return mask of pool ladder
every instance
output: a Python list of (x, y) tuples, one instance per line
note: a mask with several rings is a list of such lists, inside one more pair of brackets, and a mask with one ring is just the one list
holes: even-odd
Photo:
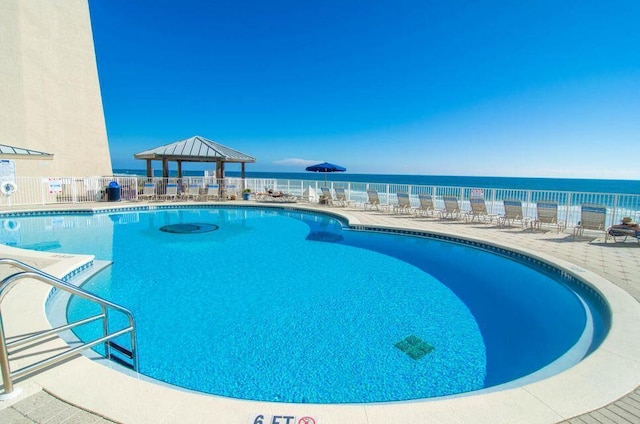
[[(23, 262), (8, 258), (0, 258), (0, 265), (9, 265), (19, 269), (19, 272), (9, 275), (0, 282), (0, 366), (4, 389), (4, 393), (0, 395), (0, 400), (8, 399), (18, 394), (19, 390), (14, 390), (13, 381), (68, 359), (87, 349), (104, 343), (106, 357), (135, 371), (138, 369), (137, 347), (134, 318), (132, 313), (127, 309), (90, 293), (33, 267)], [(32, 279), (77, 296), (99, 305), (102, 310), (99, 314), (57, 327), (12, 337), (13, 341), (7, 342), (2, 319), (2, 302), (11, 288), (23, 279)], [(81, 344), (12, 372), (9, 361), (11, 354), (21, 352), (63, 331), (69, 330), (102, 319), (102, 337)], [(124, 314), (128, 319), (128, 326), (114, 331), (110, 331), (108, 320), (109, 313), (114, 311)], [(116, 343), (113, 339), (129, 333), (130, 337), (130, 349)], [(8, 350), (22, 347), (17, 351), (13, 353)]]

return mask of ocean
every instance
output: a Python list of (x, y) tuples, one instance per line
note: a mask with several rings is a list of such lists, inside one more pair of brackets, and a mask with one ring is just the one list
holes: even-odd
[[(354, 174), (348, 173), (328, 173), (326, 177), (327, 181), (338, 181), (372, 183), (422, 185), (451, 187), (513, 189), (574, 192), (599, 193), (640, 194), (640, 180), (610, 180), (588, 179), (548, 178), (499, 177), (463, 176), (413, 175), (371, 174)], [(325, 180), (325, 174), (308, 172), (302, 173), (269, 172), (246, 172), (246, 178), (289, 180)], [(127, 169), (114, 169), (114, 175), (145, 175), (145, 170)], [(184, 171), (183, 176), (204, 176), (203, 171)], [(239, 177), (241, 172), (229, 171), (225, 174), (230, 177)], [(161, 176), (160, 171), (156, 171), (157, 176)], [(175, 176), (174, 170), (171, 176)]]

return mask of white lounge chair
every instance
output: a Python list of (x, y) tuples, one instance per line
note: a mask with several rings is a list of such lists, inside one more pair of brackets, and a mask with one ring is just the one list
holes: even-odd
[(581, 236), (586, 228), (588, 230), (606, 231), (606, 208), (604, 205), (594, 204), (581, 204), (581, 218), (577, 225), (574, 228), (574, 236)]
[(333, 200), (330, 189), (326, 187), (321, 187), (321, 191), (322, 193), (319, 199), (319, 203), (329, 205), (327, 206), (332, 206), (333, 204)]
[(540, 201), (536, 202), (537, 216), (535, 220), (531, 222), (532, 229), (541, 229), (542, 224), (548, 225), (556, 227), (556, 231), (559, 233), (565, 226), (564, 222), (558, 219), (558, 203), (555, 201)]
[(397, 192), (396, 195), (398, 200), (398, 204), (394, 206), (394, 213), (411, 213), (412, 209), (410, 201), (410, 195), (406, 192)]
[(146, 182), (148, 183), (144, 183), (143, 190), (143, 191), (138, 197), (139, 200), (155, 200), (156, 198), (156, 187), (155, 183), (151, 182)]
[(197, 184), (189, 184), (188, 189), (188, 190), (185, 195), (185, 199), (198, 200), (200, 197), (200, 186)]
[(166, 189), (165, 194), (164, 194), (160, 196), (163, 200), (174, 200), (174, 201), (178, 199), (178, 184), (174, 183), (169, 183), (166, 185)]
[(366, 203), (365, 201), (364, 208), (365, 210), (370, 209), (372, 210), (375, 207), (377, 211), (378, 210), (384, 210), (388, 209), (388, 206), (384, 205), (381, 204), (378, 194), (376, 190), (367, 190), (367, 195), (368, 199)]
[(205, 198), (207, 200), (219, 200), (219, 185), (217, 184), (209, 184), (206, 191)]
[(223, 199), (237, 200), (239, 195), (237, 186), (235, 184), (231, 184), (226, 186), (224, 191), (225, 195), (224, 197), (223, 195)]
[(521, 223), (521, 227), (524, 228), (527, 224), (528, 220), (524, 217), (522, 205), (522, 201), (515, 199), (505, 199), (503, 201), (505, 213), (500, 219), (500, 226), (511, 226), (514, 222), (518, 221)]
[(351, 201), (347, 199), (347, 196), (344, 188), (342, 187), (335, 187), (334, 190), (336, 194), (336, 198), (335, 201), (336, 205), (344, 207), (350, 206), (352, 202)]
[(435, 209), (433, 199), (430, 194), (419, 194), (418, 197), (420, 202), (420, 206), (414, 210), (417, 216), (419, 212), (422, 216), (427, 215), (433, 217), (436, 210)]
[(483, 197), (473, 196), (469, 198), (471, 209), (465, 216), (465, 221), (470, 222), (477, 220), (479, 223), (481, 218), (485, 222), (491, 223), (495, 215), (489, 214), (487, 210), (485, 201)]
[(440, 217), (443, 219), (458, 219), (461, 212), (458, 200), (455, 196), (443, 196), (443, 200), (445, 205), (445, 209), (441, 211)]

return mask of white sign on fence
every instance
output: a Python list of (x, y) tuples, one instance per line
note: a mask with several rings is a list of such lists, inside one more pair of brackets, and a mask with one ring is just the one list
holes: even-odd
[(48, 183), (49, 189), (49, 193), (62, 193), (62, 179), (50, 178), (49, 177)]
[(9, 181), (16, 182), (15, 167), (15, 162), (12, 160), (0, 160), (0, 181)]
[(484, 198), (484, 189), (472, 189), (470, 192), (470, 197), (479, 197)]

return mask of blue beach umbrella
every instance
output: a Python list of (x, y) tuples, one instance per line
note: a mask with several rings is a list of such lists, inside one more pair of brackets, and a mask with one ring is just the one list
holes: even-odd
[(326, 178), (327, 178), (326, 174), (330, 172), (345, 172), (346, 168), (333, 164), (326, 162), (306, 167), (306, 171), (315, 172), (321, 172), (325, 173), (325, 187), (326, 185)]

